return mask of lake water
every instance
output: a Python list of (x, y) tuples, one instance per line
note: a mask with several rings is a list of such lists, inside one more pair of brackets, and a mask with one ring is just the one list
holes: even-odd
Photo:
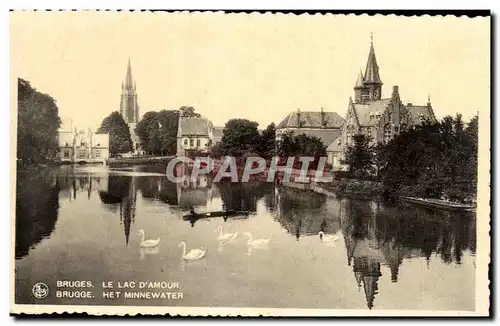
[[(58, 169), (19, 172), (17, 180), (15, 270), (15, 303), (128, 305), (358, 309), (474, 310), (475, 294), (476, 215), (438, 212), (419, 208), (387, 205), (377, 201), (328, 197), (316, 193), (300, 191), (265, 183), (215, 184), (205, 177), (173, 185), (163, 174), (165, 167), (131, 167), (119, 169), (104, 167), (64, 166)], [(117, 282), (164, 281), (179, 285), (174, 291), (183, 293), (181, 299), (126, 299), (117, 287)], [(221, 210), (224, 204), (227, 209), (250, 210), (249, 216), (184, 221), (182, 217), (193, 207), (198, 212)], [(59, 298), (55, 292), (66, 290), (58, 287), (57, 281), (91, 281), (91, 298)], [(204, 247), (207, 255), (199, 261), (185, 262), (181, 257), (180, 241), (185, 241), (188, 249)], [(147, 238), (161, 238), (158, 247), (153, 249), (140, 249), (139, 229), (143, 229)], [(121, 293), (118, 299), (103, 298), (103, 283), (111, 281)], [(33, 284), (44, 282), (50, 290), (47, 298), (37, 299), (32, 295)], [(238, 232), (238, 238), (226, 243), (219, 242), (217, 228), (222, 225), (224, 232)], [(271, 239), (267, 246), (255, 248), (247, 245), (247, 237), (243, 232), (249, 232), (253, 239)], [(334, 236), (332, 242), (321, 242), (318, 231)], [(145, 291), (136, 288), (129, 291)]]

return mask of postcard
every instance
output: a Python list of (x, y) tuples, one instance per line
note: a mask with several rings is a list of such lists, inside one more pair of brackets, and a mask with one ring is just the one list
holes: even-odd
[(93, 315), (246, 316), (488, 316), (490, 297), (488, 267), (490, 260), (490, 164), (491, 16), (334, 14), (114, 11), (12, 11), (10, 15), (12, 170), (11, 314), (83, 312)]

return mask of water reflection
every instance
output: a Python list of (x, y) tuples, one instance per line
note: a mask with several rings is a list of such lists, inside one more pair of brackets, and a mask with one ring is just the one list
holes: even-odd
[(35, 173), (27, 172), (20, 172), (17, 174), (16, 187), (16, 222), (15, 226), (16, 230), (15, 258), (19, 259), (27, 255), (31, 249), (43, 239), (49, 237), (53, 231), (58, 218), (60, 183), (59, 185), (55, 172), (46, 170)]
[[(18, 173), (16, 204), (16, 259), (23, 258), (45, 238), (50, 237), (56, 226), (59, 214), (71, 215), (73, 204), (82, 201), (104, 212), (120, 228), (117, 232), (121, 244), (129, 245), (130, 232), (136, 222), (136, 213), (157, 214), (158, 220), (150, 221), (149, 227), (158, 227), (157, 221), (170, 218), (168, 236), (161, 240), (165, 244), (179, 232), (186, 232), (186, 239), (198, 247), (207, 243), (199, 236), (209, 231), (209, 238), (213, 237), (213, 251), (219, 252), (230, 268), (239, 268), (238, 261), (231, 255), (254, 256), (251, 260), (259, 261), (259, 256), (287, 255), (283, 250), (292, 243), (296, 251), (305, 245), (310, 252), (325, 250), (332, 253), (332, 260), (340, 258), (350, 278), (347, 282), (364, 294), (363, 305), (370, 309), (376, 307), (384, 289), (382, 279), (400, 285), (405, 280), (400, 273), (411, 273), (412, 269), (401, 269), (402, 265), (417, 259), (427, 263), (430, 270), (436, 264), (459, 266), (476, 252), (476, 229), (475, 216), (470, 214), (447, 213), (417, 208), (386, 205), (379, 202), (353, 199), (335, 199), (311, 192), (300, 191), (265, 183), (215, 183), (206, 176), (195, 179), (187, 178), (178, 184), (170, 183), (165, 176), (150, 176), (115, 174), (111, 171), (92, 173), (67, 168), (54, 171), (46, 170), (35, 173)], [(203, 219), (195, 218), (188, 220), (192, 227), (187, 231), (174, 223), (185, 224), (181, 217), (194, 208), (199, 212), (228, 210), (251, 211), (249, 215), (223, 216)], [(134, 258), (154, 262), (170, 253), (162, 247), (131, 249)], [(185, 262), (179, 249), (178, 255), (180, 271), (200, 269), (200, 273), (209, 273), (211, 257), (197, 262)], [(239, 231), (238, 237), (230, 241), (218, 241), (215, 232), (214, 219), (234, 232)], [(251, 231), (256, 238), (271, 238), (271, 245), (254, 247), (247, 244), (248, 238), (244, 236), (244, 231)], [(275, 256), (277, 269), (288, 262)], [(324, 231), (324, 240), (332, 236), (334, 240), (321, 242), (319, 231)], [(175, 254), (173, 264), (177, 271)], [(190, 238), (189, 233), (199, 235)], [(306, 256), (305, 264), (311, 263)], [(166, 264), (161, 271), (167, 272)], [(98, 228), (101, 222), (94, 221)], [(254, 273), (264, 273), (256, 269)], [(446, 268), (447, 273), (454, 272)], [(418, 281), (418, 275), (412, 276)]]
[(146, 259), (146, 256), (153, 256), (157, 255), (160, 251), (159, 247), (148, 248), (144, 247), (140, 247), (140, 259), (142, 260)]
[(381, 276), (381, 264), (389, 267), (391, 273), (390, 278), (393, 283), (397, 282), (400, 267), (405, 259), (424, 257), (429, 263), (432, 252), (439, 255), (444, 263), (451, 263), (460, 264), (464, 249), (475, 253), (475, 223), (474, 216), (467, 214), (454, 214), (417, 208), (399, 207), (385, 207), (378, 202), (370, 201), (356, 201), (345, 199), (341, 201), (342, 209), (341, 217), (348, 263), (352, 267), (358, 287), (363, 287), (366, 297), (367, 308), (371, 309), (374, 305), (374, 300), (378, 290), (378, 281)]
[(326, 234), (332, 234), (337, 232), (340, 227), (340, 222), (338, 215), (340, 207), (337, 203), (330, 201), (323, 195), (310, 192), (300, 192), (296, 190), (284, 188), (279, 188), (275, 195), (275, 199), (269, 202), (276, 202), (276, 213), (275, 218), (289, 233), (294, 235), (298, 241), (301, 236), (308, 236), (317, 235), (321, 230)]

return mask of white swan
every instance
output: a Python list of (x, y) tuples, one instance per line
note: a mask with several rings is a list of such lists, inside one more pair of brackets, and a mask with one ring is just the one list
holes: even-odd
[(249, 239), (247, 243), (250, 246), (262, 246), (267, 245), (270, 241), (270, 239), (258, 239), (252, 240), (252, 235), (248, 232), (243, 233), (247, 236), (248, 236)]
[(321, 241), (325, 243), (329, 243), (337, 241), (339, 238), (339, 236), (337, 235), (325, 235), (323, 231), (321, 231), (317, 234), (320, 236)]
[(156, 247), (159, 243), (160, 239), (159, 237), (156, 239), (149, 239), (145, 240), (145, 234), (143, 230), (142, 229), (138, 231), (137, 234), (141, 236), (140, 246), (143, 247), (149, 247), (147, 248)]
[(202, 246), (201, 249), (192, 249), (188, 252), (186, 254), (186, 243), (183, 241), (181, 241), (179, 245), (179, 247), (183, 247), (182, 258), (185, 260), (197, 260), (202, 258), (205, 256), (206, 250)]
[(219, 231), (220, 232), (219, 237), (218, 236), (219, 241), (228, 241), (232, 240), (236, 238), (238, 234), (238, 232), (232, 233), (223, 233), (223, 228), (221, 224), (215, 232)]

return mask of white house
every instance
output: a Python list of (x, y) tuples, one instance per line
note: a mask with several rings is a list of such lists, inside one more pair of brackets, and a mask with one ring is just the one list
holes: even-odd
[(184, 156), (190, 153), (200, 151), (206, 153), (213, 142), (213, 126), (210, 120), (202, 117), (180, 117), (179, 120), (177, 138), (177, 156)]

